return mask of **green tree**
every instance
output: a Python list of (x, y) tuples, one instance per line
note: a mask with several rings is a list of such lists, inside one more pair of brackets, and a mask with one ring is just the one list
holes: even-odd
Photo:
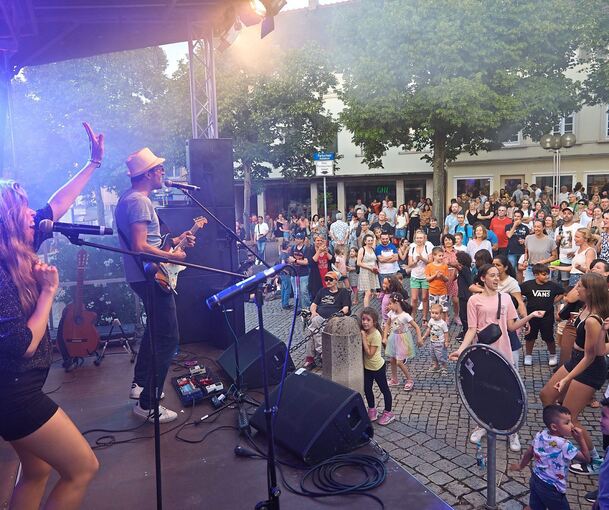
[(609, 6), (605, 0), (587, 0), (581, 9), (586, 17), (584, 21), (578, 28), (581, 39), (581, 45), (580, 59), (588, 74), (583, 83), (584, 87), (584, 97), (587, 104), (609, 104)]
[(578, 109), (578, 84), (564, 75), (573, 64), (577, 42), (572, 27), (577, 25), (577, 4), (568, 0), (558, 0), (549, 7), (537, 2), (507, 2), (503, 0), (382, 0), (357, 3), (346, 10), (335, 30), (338, 41), (336, 56), (340, 59), (344, 80), (341, 95), (346, 107), (339, 118), (353, 134), (353, 141), (363, 148), (363, 162), (373, 168), (382, 167), (382, 155), (390, 147), (431, 151), (422, 157), (432, 163), (434, 212), (439, 218), (445, 215), (446, 163), (455, 160), (461, 152), (475, 153), (496, 148), (500, 140), (520, 130), (535, 138), (546, 132), (560, 117)]
[(335, 76), (316, 48), (307, 48), (276, 56), (276, 61), (271, 71), (264, 73), (236, 65), (228, 56), (218, 60), (218, 83), (217, 87), (220, 136), (233, 138), (236, 176), (244, 180), (244, 217), (249, 216), (249, 204), (252, 191), (252, 182), (267, 178), (273, 168), (278, 168), (285, 179), (314, 175), (312, 153), (333, 146), (338, 128), (338, 124), (324, 106), (324, 97), (336, 83)]
[[(170, 80), (164, 73), (167, 65), (167, 60), (162, 48), (154, 48), (116, 53), (28, 68), (13, 82), (14, 130), (16, 153), (16, 168), (11, 172), (26, 184), (37, 204), (46, 198), (84, 164), (88, 156), (87, 139), (81, 125), (84, 120), (89, 121), (96, 131), (106, 134), (106, 154), (102, 168), (97, 171), (88, 189), (93, 190), (89, 197), (98, 205), (98, 212), (102, 211), (101, 186), (113, 190), (126, 188), (128, 184), (124, 162), (128, 154), (146, 145), (159, 154), (175, 153), (176, 138), (172, 137), (167, 118), (170, 114), (167, 97)], [(103, 214), (98, 214), (99, 221), (104, 222)], [(182, 162), (184, 143), (182, 139)]]

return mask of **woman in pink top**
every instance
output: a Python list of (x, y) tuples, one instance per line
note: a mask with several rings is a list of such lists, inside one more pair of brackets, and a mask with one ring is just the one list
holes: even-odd
[(498, 299), (501, 299), (501, 308), (499, 325), (503, 335), (495, 342), (491, 346), (503, 355), (509, 362), (513, 363), (512, 352), (508, 331), (514, 331), (522, 327), (533, 318), (543, 318), (544, 312), (536, 311), (519, 320), (516, 310), (509, 294), (498, 294), (499, 278), (499, 270), (491, 264), (486, 264), (479, 269), (479, 276), (484, 285), (483, 292), (472, 296), (467, 303), (468, 313), (468, 323), (469, 327), (458, 350), (452, 353), (449, 358), (456, 361), (465, 348), (473, 342), (479, 332), (489, 325), (497, 322), (496, 318), (498, 305)]
[[(475, 294), (468, 300), (467, 305), (468, 329), (458, 350), (450, 354), (449, 359), (456, 361), (464, 350), (476, 339), (478, 333), (489, 325), (497, 322), (497, 310), (500, 299), (501, 305), (499, 324), (502, 334), (500, 338), (490, 345), (503, 355), (510, 363), (514, 363), (511, 345), (508, 332), (517, 330), (522, 327), (533, 318), (542, 318), (545, 312), (541, 311), (535, 311), (523, 318), (518, 320), (518, 316), (510, 295), (498, 292), (498, 287), (500, 282), (499, 271), (496, 267), (490, 264), (486, 264), (479, 269), (478, 275), (485, 287), (481, 293)], [(478, 443), (486, 432), (484, 428), (476, 428), (470, 436), (470, 442)], [(520, 444), (517, 433), (510, 436), (510, 448), (514, 451), (520, 450)]]

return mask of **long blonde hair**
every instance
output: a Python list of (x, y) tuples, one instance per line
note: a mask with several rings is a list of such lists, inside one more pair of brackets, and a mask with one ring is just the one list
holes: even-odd
[(0, 180), (0, 261), (4, 265), (17, 289), (22, 307), (27, 316), (34, 310), (39, 295), (36, 282), (33, 276), (32, 267), (37, 258), (33, 248), (26, 239), (25, 234), (32, 220), (28, 208), (28, 199), (25, 190), (17, 183), (11, 180)]

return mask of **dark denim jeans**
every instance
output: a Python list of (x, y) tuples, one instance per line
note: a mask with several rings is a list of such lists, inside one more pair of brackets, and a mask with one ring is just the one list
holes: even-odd
[(291, 283), (291, 276), (283, 273), (280, 273), (281, 291), (281, 303), (283, 308), (287, 308), (289, 305), (290, 298), (292, 290)]
[[(150, 409), (153, 404), (154, 375), (156, 371), (159, 391), (158, 397), (160, 398), (167, 373), (179, 341), (179, 332), (174, 294), (164, 292), (158, 285), (154, 284), (154, 310), (150, 310), (147, 298), (147, 282), (135, 282), (130, 284), (132, 288), (144, 303), (147, 319), (147, 326), (140, 346), (134, 371), (134, 382), (143, 388), (139, 401), (142, 409)], [(152, 321), (156, 355), (156, 370), (152, 369), (151, 358), (149, 325)]]

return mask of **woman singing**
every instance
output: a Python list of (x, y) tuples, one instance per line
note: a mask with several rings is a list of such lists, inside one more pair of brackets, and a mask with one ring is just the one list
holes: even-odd
[(17, 454), (22, 467), (21, 476), (13, 492), (10, 508), (15, 509), (39, 508), (51, 470), (55, 469), (60, 476), (47, 499), (45, 508), (77, 509), (81, 505), (87, 486), (98, 470), (98, 462), (87, 442), (67, 415), (42, 391), (52, 360), (52, 347), (47, 326), (52, 303), (59, 284), (57, 269), (40, 262), (34, 252), (42, 240), (35, 227), (43, 219), (55, 220), (63, 216), (101, 162), (103, 155), (103, 136), (94, 134), (89, 125), (84, 124), (91, 143), (91, 157), (85, 166), (66, 184), (55, 193), (45, 208), (35, 211), (29, 208), (27, 196), (23, 188), (13, 181), (0, 180), (0, 416), (0, 437), (9, 442)]

